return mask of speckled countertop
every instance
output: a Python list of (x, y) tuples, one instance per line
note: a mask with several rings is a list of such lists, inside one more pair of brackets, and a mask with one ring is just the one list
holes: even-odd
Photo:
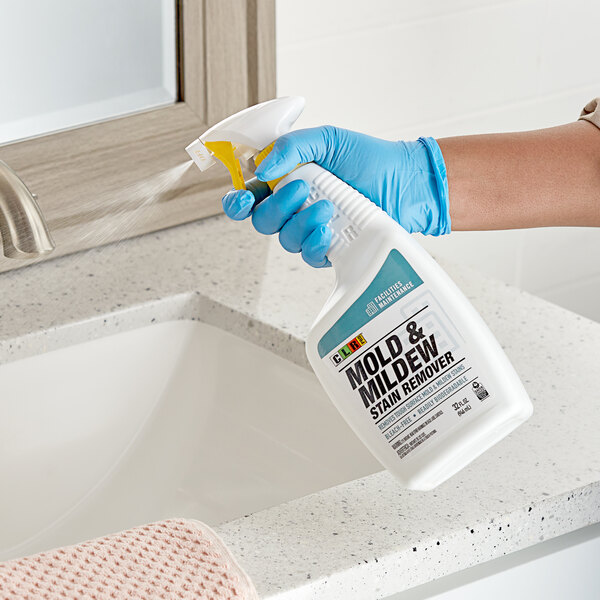
[[(254, 582), (262, 599), (380, 598), (587, 525), (600, 521), (600, 394), (595, 382), (600, 352), (600, 325), (515, 289), (454, 265), (444, 265), (491, 327), (518, 371), (535, 405), (534, 415), (526, 424), (432, 493), (402, 491), (388, 472), (377, 473), (216, 527)], [(172, 318), (200, 318), (306, 366), (302, 341), (333, 284), (333, 272), (309, 270), (298, 258), (282, 251), (275, 241), (258, 235), (246, 224), (234, 224), (221, 217), (198, 222), (0, 275), (0, 361), (12, 360), (106, 334)]]

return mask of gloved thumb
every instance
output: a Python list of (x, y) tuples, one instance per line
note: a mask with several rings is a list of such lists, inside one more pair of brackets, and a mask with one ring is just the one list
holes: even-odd
[(256, 169), (255, 176), (262, 181), (269, 181), (286, 175), (301, 163), (315, 162), (324, 166), (328, 152), (328, 142), (324, 127), (313, 128), (295, 131), (284, 135), (277, 139), (272, 150)]

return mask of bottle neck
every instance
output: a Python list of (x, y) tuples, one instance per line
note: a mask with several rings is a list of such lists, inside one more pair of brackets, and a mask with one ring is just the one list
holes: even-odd
[(354, 277), (356, 273), (369, 267), (378, 246), (377, 240), (373, 238), (379, 230), (376, 222), (385, 215), (377, 207), (373, 205), (377, 210), (372, 212), (366, 220), (360, 225), (353, 225), (354, 237), (350, 240), (344, 239), (342, 242), (339, 238), (343, 236), (343, 232), (337, 236), (334, 231), (334, 240), (326, 253), (335, 271), (337, 280), (341, 281)]
[(382, 214), (382, 210), (372, 202), (353, 188), (325, 170), (323, 179), (327, 179), (324, 189), (327, 198), (331, 200), (335, 207), (333, 216), (328, 225), (332, 231), (332, 240), (327, 255), (332, 264), (337, 271), (344, 268), (345, 263), (354, 262), (360, 257), (356, 255), (355, 250), (362, 246), (362, 239), (365, 230), (371, 222)]
[(365, 228), (376, 216), (382, 213), (381, 209), (355, 189), (322, 167), (313, 163), (307, 163), (300, 166), (280, 180), (275, 187), (276, 192), (281, 187), (294, 180), (304, 180), (309, 186), (309, 195), (301, 210), (320, 200), (325, 199), (331, 202), (334, 207), (334, 213), (328, 225), (332, 232), (332, 238), (327, 255), (332, 264), (342, 261), (343, 257), (350, 247), (354, 245)]
[(336, 204), (334, 201), (335, 209), (334, 215), (328, 225), (332, 231), (332, 240), (327, 255), (333, 266), (352, 259), (354, 254), (352, 250), (360, 245), (361, 238), (366, 227), (382, 212), (380, 208), (362, 196), (355, 202)]

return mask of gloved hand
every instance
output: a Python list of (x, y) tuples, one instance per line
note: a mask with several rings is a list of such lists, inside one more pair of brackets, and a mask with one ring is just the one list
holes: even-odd
[(257, 179), (249, 182), (247, 191), (231, 191), (223, 199), (224, 211), (230, 217), (239, 221), (252, 214), (253, 225), (260, 233), (271, 234), (278, 232), (281, 245), (290, 252), (301, 252), (304, 259), (309, 265), (317, 267), (330, 265), (326, 255), (331, 239), (331, 232), (326, 225), (334, 212), (330, 201), (322, 200), (301, 211), (297, 212), (308, 196), (309, 186), (301, 181), (293, 181), (269, 196), (268, 186), (262, 182), (278, 178), (290, 172), (298, 163), (315, 162), (349, 184), (379, 206), (409, 232), (420, 232), (427, 235), (442, 235), (450, 232), (450, 221), (446, 169), (440, 148), (434, 138), (421, 138), (413, 142), (391, 142), (335, 127), (327, 126), (291, 132), (280, 137), (269, 154), (256, 170)]

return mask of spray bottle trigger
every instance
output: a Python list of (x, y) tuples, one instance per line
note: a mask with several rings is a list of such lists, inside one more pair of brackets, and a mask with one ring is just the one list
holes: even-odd
[(203, 144), (217, 159), (223, 163), (228, 170), (230, 174), (234, 188), (238, 190), (245, 190), (246, 188), (240, 163), (233, 153), (235, 149), (231, 142), (227, 141), (220, 141), (208, 142), (208, 141)]

